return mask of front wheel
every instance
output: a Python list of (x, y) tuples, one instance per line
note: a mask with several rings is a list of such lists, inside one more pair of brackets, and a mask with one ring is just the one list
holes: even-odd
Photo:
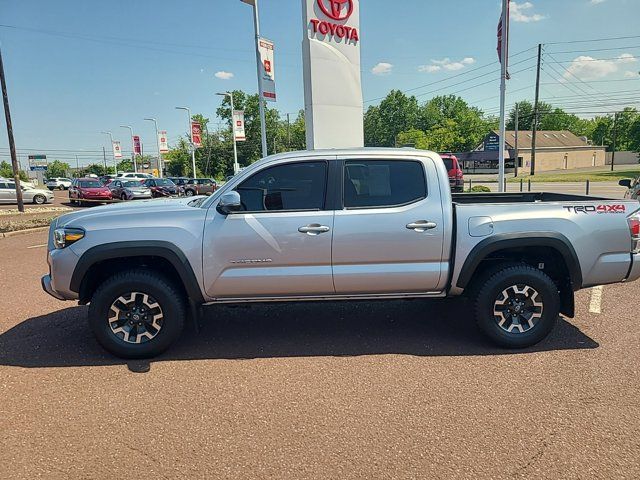
[(136, 269), (119, 273), (109, 278), (97, 289), (92, 298), (89, 309), (89, 324), (99, 343), (110, 353), (123, 358), (150, 358), (162, 353), (179, 337), (183, 329), (186, 311), (184, 298), (176, 286), (161, 274), (143, 269)]
[(551, 278), (541, 271), (528, 265), (522, 264), (507, 266), (479, 279), (481, 283), (475, 291), (474, 301), (477, 324), (482, 332), (497, 345), (508, 348), (525, 348), (538, 343), (548, 335), (556, 323), (559, 315), (560, 299), (558, 288)]
[(188, 197), (194, 196), (195, 194), (195, 192), (193, 190), (189, 189), (185, 191), (185, 195)]
[(46, 203), (46, 197), (43, 195), (38, 194), (33, 197), (33, 203), (40, 205)]

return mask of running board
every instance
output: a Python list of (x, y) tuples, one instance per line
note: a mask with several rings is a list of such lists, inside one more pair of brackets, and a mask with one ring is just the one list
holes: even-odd
[(205, 303), (204, 305), (210, 305), (228, 303), (250, 303), (273, 302), (310, 301), (333, 301), (356, 300), (371, 300), (425, 298), (443, 298), (446, 296), (445, 292), (427, 292), (425, 293), (405, 293), (383, 294), (357, 294), (335, 295), (319, 295), (297, 296), (261, 297), (218, 298)]

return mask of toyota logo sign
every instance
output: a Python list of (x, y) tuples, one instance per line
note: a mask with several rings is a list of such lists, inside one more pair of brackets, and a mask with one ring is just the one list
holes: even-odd
[[(318, 6), (325, 15), (334, 20), (339, 21), (348, 19), (353, 11), (353, 0), (317, 0)], [(343, 9), (346, 3), (347, 9)]]

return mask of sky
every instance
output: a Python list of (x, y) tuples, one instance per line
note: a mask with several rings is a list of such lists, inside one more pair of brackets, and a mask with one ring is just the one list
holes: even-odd
[[(119, 125), (132, 125), (147, 149), (155, 150), (154, 126), (144, 117), (157, 117), (161, 129), (167, 130), (170, 142), (187, 131), (187, 114), (173, 107), (186, 106), (218, 123), (215, 112), (222, 99), (214, 93), (237, 88), (252, 93), (257, 90), (251, 7), (238, 0), (122, 0), (100, 1), (0, 0), (0, 39), (7, 80), (16, 144), (23, 163), (29, 153), (47, 153), (73, 164), (78, 153), (81, 165), (101, 160), (102, 146), (109, 147), (108, 137), (99, 132), (109, 130), (129, 150), (129, 133)], [(361, 51), (362, 83), (365, 106), (376, 103), (392, 89), (402, 89), (423, 102), (436, 95), (456, 93), (491, 115), (498, 112), (499, 69), (496, 60), (496, 27), (500, 12), (500, 0), (466, 0), (446, 1), (424, 0), (361, 0)], [(587, 115), (619, 108), (626, 102), (640, 102), (640, 57), (640, 0), (532, 0), (511, 3), (510, 71), (507, 104), (534, 96), (536, 44), (544, 43), (541, 99)], [(298, 112), (303, 106), (301, 43), (303, 32), (301, 0), (260, 0), (262, 35), (275, 41), (278, 102), (273, 104), (282, 114)], [(9, 159), (4, 116), (0, 124), (0, 160)]]

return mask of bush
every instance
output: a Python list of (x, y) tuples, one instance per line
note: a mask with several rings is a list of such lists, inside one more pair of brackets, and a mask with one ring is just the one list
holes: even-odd
[(492, 190), (488, 187), (483, 185), (476, 185), (478, 186), (473, 186), (472, 188), (468, 190), (468, 192), (475, 193), (490, 193), (491, 191)]

